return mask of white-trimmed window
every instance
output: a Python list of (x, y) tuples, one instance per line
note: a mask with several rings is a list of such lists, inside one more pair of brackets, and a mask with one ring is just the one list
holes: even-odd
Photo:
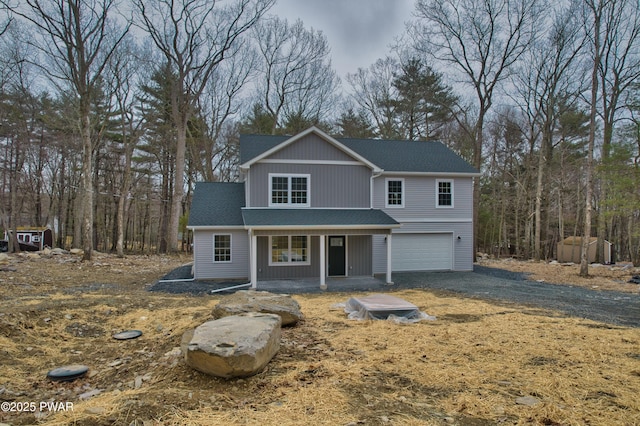
[(213, 259), (214, 263), (231, 263), (231, 234), (213, 234)]
[(310, 265), (309, 250), (309, 236), (302, 236), (290, 235), (288, 236), (270, 236), (271, 255), (269, 265)]
[(453, 180), (438, 179), (436, 182), (436, 207), (443, 208), (454, 208), (454, 184)]
[(310, 174), (269, 174), (269, 191), (270, 195), (269, 202), (269, 206), (285, 206), (310, 207), (309, 189), (310, 185)]
[(386, 190), (386, 197), (385, 206), (388, 208), (400, 208), (404, 207), (404, 179), (400, 178), (388, 178), (385, 180)]

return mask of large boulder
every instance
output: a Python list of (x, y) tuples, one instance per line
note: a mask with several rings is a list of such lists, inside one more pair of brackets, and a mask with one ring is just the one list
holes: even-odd
[(219, 303), (214, 307), (212, 314), (214, 318), (221, 318), (242, 313), (251, 312), (271, 313), (281, 316), (282, 326), (294, 325), (303, 318), (298, 302), (289, 295), (275, 294), (264, 291), (246, 290), (242, 290), (236, 292), (221, 299)]
[(249, 376), (259, 373), (268, 363), (279, 350), (281, 335), (281, 321), (278, 315), (251, 312), (209, 321), (195, 328), (189, 342), (185, 348), (185, 359), (187, 364), (197, 370), (210, 375), (226, 378), (243, 377)]

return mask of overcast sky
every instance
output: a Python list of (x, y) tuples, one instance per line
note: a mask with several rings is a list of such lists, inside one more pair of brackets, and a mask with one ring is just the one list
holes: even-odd
[(359, 68), (367, 68), (379, 58), (384, 57), (389, 51), (389, 46), (393, 43), (395, 38), (404, 32), (405, 24), (411, 17), (415, 0), (279, 0), (270, 13), (287, 18), (291, 23), (300, 18), (307, 28), (311, 27), (324, 33), (331, 47), (332, 63), (338, 74), (343, 80), (347, 73), (353, 73)]

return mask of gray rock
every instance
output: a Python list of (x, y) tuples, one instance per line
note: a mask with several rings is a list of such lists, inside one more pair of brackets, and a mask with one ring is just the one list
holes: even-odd
[(193, 368), (204, 373), (223, 378), (244, 377), (256, 374), (262, 370), (279, 350), (281, 335), (281, 318), (277, 315), (251, 312), (209, 321), (196, 328), (186, 348), (185, 359), (186, 363)]
[(280, 316), (282, 321), (282, 326), (294, 325), (303, 318), (298, 302), (289, 295), (275, 294), (264, 291), (246, 290), (242, 290), (224, 297), (215, 307), (212, 313), (213, 317), (217, 319), (237, 314), (249, 312), (272, 313)]
[(538, 399), (532, 396), (523, 396), (525, 397), (520, 397), (515, 400), (516, 404), (519, 405), (530, 406), (534, 406), (542, 402)]
[(81, 400), (85, 400), (101, 394), (103, 390), (99, 389), (93, 389), (80, 394), (78, 397)]

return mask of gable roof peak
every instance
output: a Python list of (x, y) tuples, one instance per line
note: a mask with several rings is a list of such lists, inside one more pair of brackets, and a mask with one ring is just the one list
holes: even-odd
[(368, 166), (376, 172), (380, 172), (383, 170), (368, 159), (320, 129), (315, 126), (312, 126), (307, 129), (295, 135), (282, 137), (284, 140), (267, 149), (245, 162), (240, 164), (240, 168), (245, 170), (255, 163), (294, 143), (311, 134), (314, 134), (347, 154)]

